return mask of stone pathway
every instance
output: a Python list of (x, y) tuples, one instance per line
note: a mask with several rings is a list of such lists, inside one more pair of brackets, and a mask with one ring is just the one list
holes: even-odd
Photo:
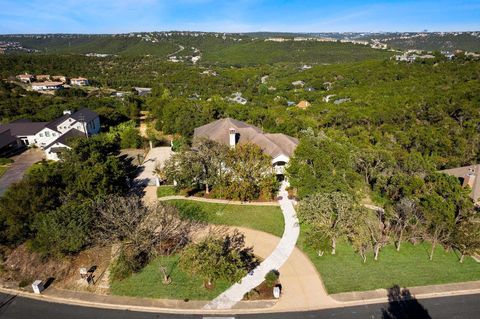
[(279, 202), (285, 221), (285, 229), (282, 237), (272, 254), (263, 261), (258, 267), (254, 269), (253, 274), (249, 274), (243, 278), (240, 282), (235, 284), (204, 307), (204, 309), (230, 309), (240, 302), (245, 294), (261, 284), (264, 280), (266, 274), (271, 270), (279, 270), (289, 257), (294, 249), (298, 238), (300, 229), (292, 201), (288, 199), (288, 193), (286, 189), (289, 183), (283, 182), (279, 194), (280, 198)]

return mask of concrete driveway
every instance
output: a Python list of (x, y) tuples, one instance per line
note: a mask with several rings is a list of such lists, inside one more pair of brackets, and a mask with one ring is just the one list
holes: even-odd
[(168, 158), (169, 159), (172, 154), (171, 147), (155, 147), (150, 150), (147, 155), (142, 165), (143, 170), (136, 179), (137, 183), (147, 186), (147, 185), (154, 186), (156, 185), (156, 177), (154, 171), (157, 166), (162, 166)]
[(10, 185), (21, 180), (23, 178), (25, 171), (35, 163), (43, 159), (44, 153), (41, 149), (31, 148), (18, 155), (11, 158), (15, 161), (14, 162), (0, 179), (0, 196), (3, 195)]

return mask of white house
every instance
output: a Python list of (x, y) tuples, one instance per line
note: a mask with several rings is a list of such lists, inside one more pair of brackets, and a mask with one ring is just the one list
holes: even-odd
[(297, 139), (284, 134), (278, 133), (273, 134), (265, 133), (259, 128), (237, 120), (229, 118), (224, 118), (194, 129), (194, 140), (200, 138), (206, 138), (222, 144), (228, 145), (233, 148), (237, 145), (248, 143), (252, 143), (257, 145), (267, 154), (271, 156), (272, 160), (272, 166), (276, 175), (283, 175), (285, 171), (285, 167), (289, 161), (299, 143)]
[(247, 99), (246, 99), (243, 97), (241, 92), (234, 92), (230, 98), (228, 98), (229, 101), (237, 103), (244, 105), (247, 103)]
[(58, 160), (59, 148), (68, 148), (66, 138), (76, 136), (88, 136), (99, 133), (100, 129), (100, 120), (98, 114), (86, 108), (84, 108), (73, 113), (70, 111), (64, 111), (64, 115), (50, 122), (32, 122), (28, 120), (18, 120), (5, 125), (0, 125), (0, 133), (10, 130), (12, 136), (14, 136), (27, 146), (36, 146), (45, 150), (47, 159)]
[(16, 78), (20, 81), (24, 83), (30, 83), (34, 80), (34, 76), (32, 74), (24, 73), (26, 74), (21, 74), (16, 76)]
[(62, 82), (54, 82), (48, 81), (46, 82), (36, 82), (31, 84), (32, 90), (37, 91), (54, 90), (58, 90), (64, 87)]
[(47, 159), (56, 161), (60, 160), (59, 155), (66, 150), (71, 149), (70, 145), (73, 138), (78, 137), (85, 136), (85, 133), (76, 129), (70, 129), (69, 131), (61, 135), (46, 146), (44, 148)]
[(72, 78), (70, 79), (70, 83), (71, 85), (84, 86), (89, 85), (89, 80), (85, 78), (81, 77), (77, 77), (79, 78)]

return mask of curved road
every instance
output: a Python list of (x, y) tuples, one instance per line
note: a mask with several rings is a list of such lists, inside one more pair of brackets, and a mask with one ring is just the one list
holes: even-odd
[[(230, 315), (213, 316), (169, 314), (138, 312), (95, 308), (53, 303), (0, 293), (0, 319), (40, 319), (44, 318), (53, 319), (137, 319), (170, 318), (241, 318), (274, 319), (334, 318), (339, 319), (382, 318), (382, 310), (389, 307), (387, 303), (304, 312), (239, 315)], [(427, 311), (421, 311), (415, 316), (409, 316), (409, 318), (422, 319), (432, 318), (437, 319), (478, 319), (480, 312), (480, 295), (470, 295), (438, 298), (419, 300), (420, 306)], [(407, 318), (397, 316), (392, 318)], [(411, 308), (417, 309), (418, 305)]]

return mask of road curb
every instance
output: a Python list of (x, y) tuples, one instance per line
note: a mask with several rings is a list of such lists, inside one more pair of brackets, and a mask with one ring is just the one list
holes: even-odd
[[(141, 312), (175, 314), (212, 315), (212, 314), (227, 315), (235, 315), (265, 313), (274, 313), (297, 312), (311, 311), (349, 307), (353, 306), (383, 303), (388, 302), (387, 297), (357, 300), (344, 302), (336, 300), (337, 304), (332, 306), (317, 308), (309, 308), (275, 309), (275, 305), (268, 308), (235, 309), (220, 310), (194, 309), (155, 307), (142, 306), (96, 302), (87, 301), (75, 298), (64, 298), (46, 295), (38, 295), (33, 293), (10, 288), (0, 287), (0, 292), (8, 294), (46, 302), (105, 309), (134, 311)], [(424, 299), (475, 294), (480, 294), (480, 289), (469, 289), (467, 290), (461, 290), (445, 292), (439, 292), (420, 294), (411, 294), (418, 300)]]

